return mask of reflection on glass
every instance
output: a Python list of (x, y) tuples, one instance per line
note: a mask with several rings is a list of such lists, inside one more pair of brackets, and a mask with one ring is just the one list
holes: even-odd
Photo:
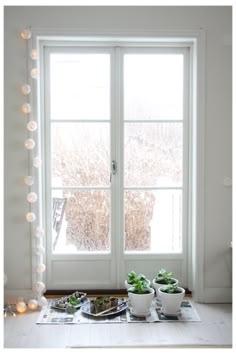
[(127, 190), (125, 193), (125, 251), (142, 251), (158, 253), (178, 253), (182, 251), (182, 191), (178, 190), (161, 190), (157, 191), (143, 190)]
[(54, 253), (66, 253), (89, 252), (106, 252), (110, 250), (110, 191), (86, 190), (81, 191), (75, 190), (54, 190), (52, 196), (52, 231), (52, 248)]
[(86, 119), (110, 119), (110, 54), (65, 54), (59, 53), (50, 55), (50, 99), (51, 119)]
[(182, 129), (182, 123), (125, 123), (125, 141), (124, 166), (125, 186), (159, 186), (169, 187), (182, 185), (182, 164), (183, 152)]
[(109, 171), (110, 163), (110, 138), (109, 123), (53, 123), (51, 126), (52, 142), (52, 187), (71, 186), (107, 186), (110, 184), (109, 179), (110, 169)]
[(130, 120), (175, 119), (183, 119), (183, 54), (126, 54), (124, 58), (124, 113), (125, 119)]

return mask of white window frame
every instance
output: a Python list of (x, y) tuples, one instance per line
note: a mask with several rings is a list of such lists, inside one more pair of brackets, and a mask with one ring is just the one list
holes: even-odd
[[(189, 146), (193, 147), (189, 150), (190, 160), (189, 170), (191, 177), (191, 182), (188, 189), (190, 194), (190, 202), (189, 215), (188, 232), (191, 236), (188, 243), (189, 256), (188, 261), (188, 280), (189, 288), (194, 289), (198, 299), (202, 299), (203, 289), (203, 251), (204, 229), (204, 49), (205, 39), (203, 30), (197, 31), (185, 31), (181, 33), (155, 32), (146, 32), (144, 37), (137, 33), (126, 36), (120, 34), (119, 38), (101, 35), (99, 44), (104, 45), (113, 43), (118, 46), (124, 45), (135, 46), (137, 41), (145, 46), (156, 45), (161, 45), (165, 46), (174, 45), (174, 46), (183, 45), (189, 48), (191, 57), (192, 67), (190, 68), (191, 76), (192, 97), (190, 111), (192, 116), (189, 128), (190, 134), (192, 141)], [(64, 40), (59, 31), (45, 31), (40, 29), (33, 31), (33, 41), (40, 51), (49, 43), (57, 45)], [(43, 171), (38, 185), (38, 190), (41, 196), (41, 202), (39, 208), (39, 212), (43, 225), (45, 225), (44, 206), (45, 206), (44, 191), (45, 187), (43, 183), (44, 177)], [(78, 39), (85, 44), (89, 35), (89, 31), (84, 31), (83, 36), (79, 38), (76, 36), (74, 31), (67, 31), (67, 35), (69, 35), (73, 44)], [(35, 102), (38, 101), (38, 114), (41, 109), (39, 106), (39, 96), (44, 97), (39, 85), (37, 97), (34, 97)], [(43, 157), (43, 146), (40, 135), (37, 140)], [(94, 43), (98, 44), (98, 37), (93, 37)], [(65, 40), (64, 44), (69, 46), (69, 41)], [(41, 121), (41, 131), (45, 130)], [(92, 45), (92, 42), (88, 42)]]

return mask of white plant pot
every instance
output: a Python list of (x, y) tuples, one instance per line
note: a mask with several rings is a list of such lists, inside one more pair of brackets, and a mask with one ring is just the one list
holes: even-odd
[(127, 290), (131, 288), (133, 285), (128, 283), (126, 279), (125, 282), (125, 286)]
[(130, 292), (128, 292), (128, 297), (129, 297), (132, 308), (131, 313), (136, 316), (148, 316), (146, 315), (150, 314), (150, 310), (152, 302), (155, 292), (153, 288), (149, 288), (147, 289), (148, 293), (142, 294), (137, 294)]
[[(125, 286), (127, 290), (131, 288), (133, 285), (128, 283), (126, 279), (125, 282)], [(148, 285), (149, 287), (151, 285), (151, 281), (147, 279)]]
[(177, 291), (178, 289), (179, 293), (173, 293), (173, 294), (162, 292), (160, 287), (158, 290), (159, 295), (161, 300), (162, 308), (162, 312), (166, 315), (175, 315), (179, 313), (181, 304), (183, 300), (185, 293), (185, 289), (180, 287), (177, 287)]
[[(162, 283), (158, 283), (155, 279), (155, 277), (152, 282), (152, 284), (155, 290), (156, 294), (156, 298), (159, 303), (161, 303), (161, 300), (158, 290), (160, 287), (164, 287), (168, 285)], [(172, 278), (171, 277), (172, 283), (173, 285), (177, 285), (178, 283), (178, 279)]]

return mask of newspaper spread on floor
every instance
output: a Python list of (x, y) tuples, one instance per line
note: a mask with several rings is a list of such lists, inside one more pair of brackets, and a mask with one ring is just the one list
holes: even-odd
[(132, 314), (132, 308), (129, 307), (125, 310), (117, 315), (96, 317), (88, 315), (84, 313), (79, 309), (75, 313), (71, 314), (64, 311), (59, 311), (51, 307), (51, 300), (49, 300), (48, 306), (42, 309), (40, 313), (39, 317), (36, 323), (39, 324), (67, 324), (100, 323), (138, 323), (166, 322), (201, 321), (198, 314), (196, 310), (188, 299), (182, 302), (180, 312), (176, 315), (167, 316), (162, 313), (161, 307), (154, 298), (152, 305), (151, 310), (149, 315), (145, 317), (137, 317)]
[(156, 303), (156, 301), (153, 302), (150, 313), (148, 316), (144, 317), (138, 317), (133, 315), (132, 313), (132, 309), (128, 309), (126, 314), (127, 316), (127, 322), (146, 322), (144, 323), (151, 322), (167, 322), (190, 321), (194, 322), (196, 321), (200, 321), (199, 315), (197, 313), (195, 309), (189, 300), (184, 300), (181, 304), (180, 312), (176, 315), (164, 315), (162, 312), (161, 306)]

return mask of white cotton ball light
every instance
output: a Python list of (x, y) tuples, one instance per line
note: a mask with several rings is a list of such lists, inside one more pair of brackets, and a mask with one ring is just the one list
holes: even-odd
[(35, 203), (37, 201), (38, 197), (36, 193), (34, 192), (30, 192), (27, 196), (27, 201), (30, 203)]
[(33, 160), (33, 166), (36, 168), (40, 168), (42, 164), (42, 160), (38, 157), (35, 157)]
[(38, 265), (36, 269), (37, 273), (41, 273), (45, 272), (46, 268), (45, 264), (42, 263)]
[(28, 103), (24, 103), (21, 108), (22, 112), (26, 114), (30, 113), (31, 111), (31, 105)]
[(28, 186), (32, 186), (34, 182), (34, 178), (31, 176), (25, 176), (24, 179), (24, 183)]
[(24, 143), (24, 145), (26, 149), (30, 150), (34, 149), (35, 145), (35, 141), (32, 139), (26, 139)]
[(31, 31), (30, 30), (26, 28), (27, 29), (22, 30), (21, 33), (21, 38), (25, 40), (27, 40), (31, 38)]
[(31, 91), (31, 89), (30, 85), (26, 84), (25, 84), (21, 86), (21, 91), (23, 95), (29, 95)]
[(35, 213), (31, 212), (30, 212), (26, 214), (26, 220), (30, 223), (35, 221), (36, 220), (36, 216)]
[(43, 282), (39, 281), (37, 282), (36, 282), (35, 286), (35, 290), (38, 292), (43, 292), (45, 289), (45, 284)]
[(41, 255), (45, 254), (45, 248), (43, 246), (40, 246), (36, 247), (35, 251), (36, 255), (42, 256)]
[(34, 68), (32, 69), (30, 74), (33, 79), (34, 79), (38, 78), (39, 74), (39, 69), (38, 68)]
[(31, 55), (31, 59), (36, 60), (38, 58), (39, 54), (37, 49), (32, 49), (31, 52), (30, 57)]
[(38, 238), (40, 238), (44, 236), (44, 229), (38, 226), (36, 229), (35, 236)]
[(31, 299), (30, 301), (29, 299), (28, 306), (30, 310), (36, 310), (38, 306), (38, 304), (37, 300), (33, 299)]
[(37, 130), (37, 123), (34, 121), (32, 120), (28, 122), (27, 125), (27, 130), (31, 132), (33, 132)]
[(25, 303), (26, 302), (21, 301), (16, 304), (16, 309), (18, 313), (24, 313), (26, 311), (27, 307)]
[(41, 296), (38, 301), (38, 305), (41, 307), (47, 306), (48, 302), (46, 298), (43, 296)]

